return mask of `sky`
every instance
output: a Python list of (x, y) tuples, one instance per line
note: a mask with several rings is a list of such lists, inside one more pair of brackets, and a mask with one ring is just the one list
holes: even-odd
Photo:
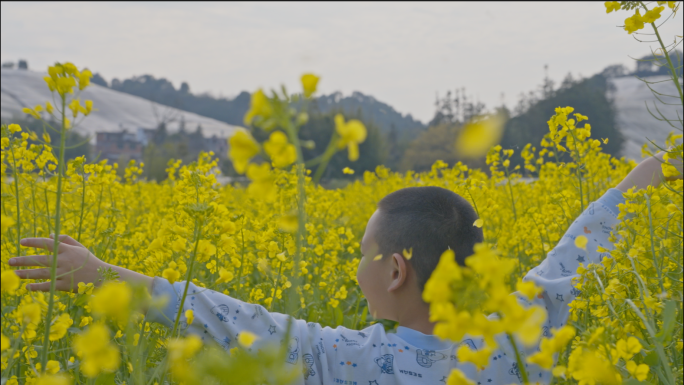
[[(309, 71), (320, 76), (319, 93), (328, 94), (340, 90), (344, 96), (359, 91), (391, 105), (398, 111), (426, 122), (433, 116), (435, 97), (464, 86), (468, 94), (492, 107), (505, 103), (509, 108), (514, 106), (520, 93), (535, 89), (544, 78), (544, 66), (548, 64), (548, 76), (558, 84), (569, 72), (576, 76), (591, 76), (611, 64), (635, 65), (632, 59), (649, 53), (649, 43), (638, 42), (619, 27), (629, 15), (626, 11), (606, 14), (603, 2), (449, 3), (445, 2), (281, 3), (156, 3), (131, 2), (127, 3), (65, 3), (1, 2), (0, 62), (26, 59), (31, 70), (43, 71), (56, 61), (68, 61), (99, 73), (108, 81), (146, 74), (167, 78), (177, 87), (185, 80), (193, 92), (232, 97), (244, 90), (279, 88), (282, 83), (292, 92), (300, 91), (299, 77)], [(661, 35), (669, 44), (682, 30), (682, 17), (678, 15), (664, 26)]]

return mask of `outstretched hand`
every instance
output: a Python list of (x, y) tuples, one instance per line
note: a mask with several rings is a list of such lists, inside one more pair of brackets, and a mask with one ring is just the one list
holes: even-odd
[[(79, 282), (88, 283), (95, 283), (99, 277), (98, 268), (103, 268), (108, 265), (100, 260), (81, 244), (67, 235), (59, 235), (58, 252), (56, 263), (56, 289), (62, 291), (77, 291)], [(53, 260), (53, 255), (32, 255), (28, 256), (14, 257), (9, 260), (9, 266), (35, 266), (43, 268), (26, 270), (16, 270), (15, 272), (21, 279), (49, 279), (51, 264)], [(51, 234), (51, 238), (25, 238), (20, 241), (21, 246), (43, 249), (53, 252), (54, 248), (54, 240)], [(50, 281), (26, 285), (28, 289), (34, 291), (50, 291)]]
[[(110, 268), (119, 274), (120, 280), (132, 283), (142, 283), (151, 288), (152, 278), (120, 267), (108, 264), (99, 259), (80, 243), (67, 235), (59, 235), (58, 252), (56, 263), (56, 289), (60, 291), (78, 292), (78, 283), (82, 282), (86, 284), (91, 283), (98, 287), (100, 275), (98, 269)], [(50, 279), (50, 270), (54, 255), (30, 255), (10, 258), (9, 266), (21, 266), (42, 267), (38, 269), (14, 270), (21, 279)], [(25, 238), (20, 241), (21, 246), (43, 249), (54, 252), (54, 240), (51, 234), (50, 238)], [(34, 291), (50, 291), (50, 281), (26, 285), (28, 289)]]

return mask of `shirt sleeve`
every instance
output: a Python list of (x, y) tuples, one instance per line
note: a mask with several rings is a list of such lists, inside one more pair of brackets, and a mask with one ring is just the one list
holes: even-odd
[[(580, 292), (574, 287), (572, 280), (577, 276), (577, 269), (580, 263), (587, 265), (591, 263), (599, 263), (605, 255), (596, 251), (599, 246), (611, 251), (614, 247), (608, 239), (614, 226), (620, 221), (616, 218), (619, 213), (618, 204), (625, 202), (621, 190), (611, 188), (597, 201), (590, 203), (585, 210), (570, 226), (554, 249), (549, 252), (545, 260), (539, 265), (529, 271), (523, 279), (532, 281), (544, 290), (540, 298), (535, 299), (534, 303), (545, 306), (548, 314), (548, 326), (552, 328), (562, 327), (566, 323), (569, 313), (569, 305)], [(588, 241), (585, 250), (578, 248), (575, 244), (575, 239), (579, 236), (585, 236)], [(550, 330), (545, 329), (545, 336)]]
[[(574, 286), (572, 281), (580, 264), (599, 263), (604, 256), (596, 250), (599, 245), (610, 251), (614, 247), (608, 239), (613, 228), (618, 222), (617, 216), (619, 212), (617, 205), (624, 202), (622, 192), (616, 189), (610, 189), (601, 198), (590, 204), (586, 209), (571, 225), (554, 249), (549, 252), (546, 259), (539, 265), (528, 272), (523, 280), (530, 280), (543, 289), (542, 293), (530, 302), (522, 293), (513, 293), (525, 306), (536, 305), (546, 308), (548, 318), (543, 328), (543, 336), (551, 337), (551, 328), (559, 328), (566, 324), (569, 314), (569, 303), (580, 293)], [(522, 383), (522, 379), (513, 348), (507, 336), (502, 334), (495, 336), (499, 346), (490, 357), (489, 364), (483, 371), (474, 372), (471, 378), (483, 383), (501, 384)], [(548, 383), (551, 378), (550, 372), (532, 364), (525, 363), (525, 357), (538, 350), (538, 346), (526, 347), (518, 341), (517, 346), (521, 350), (522, 360), (531, 382)], [(578, 235), (584, 235), (588, 241), (585, 250), (577, 248), (574, 241)], [(480, 349), (483, 342), (479, 339), (474, 341), (475, 348)]]
[[(248, 331), (260, 337), (251, 348), (257, 349), (266, 344), (283, 342), (290, 322), (290, 338), (287, 344), (289, 353), (285, 359), (288, 364), (300, 366), (302, 374), (297, 384), (328, 384), (340, 379), (353, 377), (355, 372), (361, 371), (360, 362), (372, 361), (371, 347), (386, 342), (386, 335), (382, 326), (377, 324), (360, 331), (341, 327), (335, 328), (323, 327), (319, 324), (296, 319), (284, 314), (268, 312), (263, 306), (244, 302), (218, 292), (189, 284), (187, 295), (182, 308), (180, 303), (186, 282), (169, 283), (165, 278), (155, 277), (152, 290), (155, 297), (164, 296), (169, 299), (164, 308), (158, 309), (151, 308), (147, 314), (147, 320), (172, 327), (179, 310), (183, 311), (178, 325), (182, 332), (200, 336), (205, 344), (216, 343), (227, 350), (239, 345), (236, 340), (241, 332)], [(193, 309), (194, 321), (188, 326), (184, 312)]]

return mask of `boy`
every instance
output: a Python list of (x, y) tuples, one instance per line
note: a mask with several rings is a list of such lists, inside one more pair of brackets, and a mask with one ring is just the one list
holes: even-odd
[[(357, 274), (358, 282), (368, 302), (369, 309), (375, 317), (390, 319), (400, 323), (396, 333), (386, 334), (382, 325), (377, 324), (360, 331), (339, 327), (334, 329), (299, 320), (293, 320), (287, 362), (304, 368), (298, 383), (313, 384), (444, 384), (452, 368), (458, 367), (471, 379), (484, 384), (508, 384), (521, 382), (511, 345), (504, 343), (492, 354), (487, 369), (479, 371), (471, 364), (458, 362), (455, 353), (459, 345), (464, 343), (477, 350), (483, 345), (479, 339), (466, 339), (456, 343), (431, 336), (434, 324), (429, 321), (429, 307), (422, 299), (422, 289), (445, 249), (452, 249), (460, 265), (473, 251), (473, 246), (482, 241), (482, 231), (472, 224), (478, 218), (466, 200), (448, 190), (436, 187), (413, 187), (396, 191), (383, 198), (368, 223), (361, 245), (362, 257)], [(262, 306), (242, 302), (225, 295), (190, 284), (187, 299), (181, 307), (179, 302), (186, 282), (172, 284), (160, 277), (150, 277), (102, 262), (69, 236), (60, 236), (56, 286), (59, 290), (74, 291), (71, 282), (96, 282), (98, 267), (110, 267), (119, 273), (122, 280), (146, 284), (154, 295), (168, 295), (171, 299), (165, 309), (148, 311), (148, 319), (171, 326), (179, 310), (194, 309), (195, 320), (185, 328), (206, 341), (216, 341), (225, 348), (236, 346), (235, 339), (243, 330), (260, 336), (260, 342), (282, 340), (288, 323), (288, 315), (267, 312)], [(660, 184), (662, 153), (642, 162), (615, 188), (590, 205), (571, 226), (555, 248), (540, 265), (532, 269), (525, 277), (544, 289), (543, 295), (534, 301), (548, 309), (548, 320), (544, 327), (558, 328), (565, 324), (569, 314), (568, 304), (574, 299), (572, 279), (581, 259), (586, 264), (600, 262), (597, 246), (610, 247), (608, 240), (611, 228), (617, 223), (618, 205), (624, 201), (622, 193), (633, 187), (640, 189)], [(49, 256), (12, 257), (11, 266), (46, 266)], [(526, 369), (532, 382), (549, 382), (550, 373), (530, 364)], [(22, 279), (45, 279), (49, 277), (49, 269), (15, 271)], [(22, 246), (52, 249), (52, 242), (45, 238), (22, 239)], [(592, 233), (585, 252), (576, 248), (573, 239), (587, 229)], [(29, 284), (31, 290), (49, 291), (49, 282)], [(413, 258), (407, 259), (402, 251), (413, 247)]]

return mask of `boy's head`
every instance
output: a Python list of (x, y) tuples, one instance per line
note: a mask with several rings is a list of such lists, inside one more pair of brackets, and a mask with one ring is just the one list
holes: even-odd
[[(389, 194), (378, 203), (378, 208), (369, 220), (361, 245), (362, 257), (357, 274), (359, 284), (369, 303), (369, 309), (375, 317), (396, 320), (399, 316), (396, 308), (406, 304), (407, 297), (420, 299), (425, 284), (436, 267), (443, 252), (449, 249), (454, 251), (457, 263), (463, 265), (466, 258), (472, 254), (474, 245), (483, 241), (482, 229), (472, 225), (477, 218), (477, 214), (466, 200), (454, 192), (440, 187), (428, 186), (404, 188)], [(404, 250), (412, 250), (411, 257), (407, 260)], [(381, 254), (382, 258), (376, 258)]]

